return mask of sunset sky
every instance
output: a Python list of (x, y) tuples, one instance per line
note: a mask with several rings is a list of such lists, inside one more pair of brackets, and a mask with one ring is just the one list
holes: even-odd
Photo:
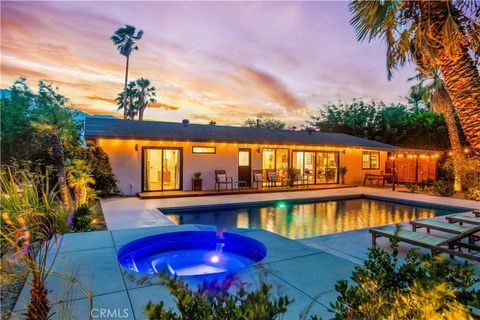
[(141, 49), (131, 55), (130, 80), (142, 77), (150, 79), (157, 90), (158, 104), (146, 111), (146, 119), (177, 121), (187, 118), (194, 122), (204, 123), (213, 120), (220, 124), (239, 124), (247, 118), (261, 114), (282, 119), (292, 124), (300, 123), (327, 102), (350, 101), (354, 98), (389, 102), (403, 102), (411, 84), (406, 79), (414, 75), (413, 67), (408, 67), (395, 74), (392, 81), (387, 81), (385, 66), (385, 49), (383, 43), (357, 43), (352, 26), (349, 26), (348, 2), (202, 2), (9, 2), (1, 1), (1, 88), (8, 88), (19, 76), (26, 76), (33, 87), (38, 80), (45, 79), (55, 83), (77, 108), (88, 113), (103, 114), (118, 114), (113, 100), (123, 88), (125, 58), (117, 52), (110, 39), (114, 31), (122, 25), (131, 24), (144, 31), (144, 36), (138, 44)]

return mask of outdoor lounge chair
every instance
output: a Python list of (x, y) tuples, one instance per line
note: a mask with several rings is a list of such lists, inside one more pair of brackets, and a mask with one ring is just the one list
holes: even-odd
[(449, 233), (459, 234), (471, 228), (463, 226), (442, 221), (435, 219), (422, 219), (424, 220), (409, 221), (412, 226), (412, 230), (415, 231), (420, 228), (426, 228), (427, 233), (429, 233), (431, 229)]
[[(376, 239), (379, 237), (385, 237), (391, 239), (395, 237), (400, 241), (431, 250), (432, 255), (443, 253), (449, 254), (452, 259), (455, 256), (480, 262), (480, 256), (476, 256), (461, 251), (461, 248), (465, 248), (476, 251), (480, 251), (480, 247), (476, 246), (474, 242), (472, 242), (472, 235), (480, 231), (480, 226), (475, 227), (461, 233), (450, 238), (443, 238), (424, 233), (412, 231), (400, 228), (398, 234), (396, 235), (396, 228), (391, 226), (386, 226), (386, 227), (370, 229), (369, 231), (372, 235), (372, 245), (376, 247)], [(462, 240), (468, 238), (470, 243), (463, 243)]]
[(224, 170), (215, 170), (215, 189), (219, 191), (220, 191), (220, 185), (224, 184), (225, 185), (225, 189), (228, 190), (228, 185), (232, 186), (231, 187), (231, 190), (233, 190), (233, 178), (231, 177), (227, 177), (226, 175), (226, 171)]
[(465, 224), (480, 225), (480, 218), (476, 217), (472, 217), (466, 216), (459, 214), (460, 215), (455, 215), (447, 216), (445, 217), (449, 223), (458, 223), (461, 225)]
[(252, 170), (253, 179), (254, 185), (257, 189), (269, 184), (270, 183), (266, 180), (264, 180), (262, 170)]

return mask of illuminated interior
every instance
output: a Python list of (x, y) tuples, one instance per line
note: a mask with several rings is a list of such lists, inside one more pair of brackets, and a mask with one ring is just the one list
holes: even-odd
[(144, 183), (143, 187), (145, 191), (180, 190), (181, 162), (181, 155), (179, 149), (159, 148), (146, 148), (144, 151)]

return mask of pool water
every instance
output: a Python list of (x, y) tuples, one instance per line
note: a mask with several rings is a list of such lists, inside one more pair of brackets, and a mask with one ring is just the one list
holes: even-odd
[(234, 228), (245, 228), (264, 229), (292, 239), (299, 239), (366, 228), (427, 218), (459, 212), (464, 210), (417, 206), (363, 198), (329, 201), (319, 201), (304, 203), (298, 203), (286, 201), (278, 201), (274, 203), (240, 206), (225, 205), (221, 207), (216, 206), (211, 208), (162, 210), (175, 224), (199, 224), (214, 225), (220, 230), (228, 230)]

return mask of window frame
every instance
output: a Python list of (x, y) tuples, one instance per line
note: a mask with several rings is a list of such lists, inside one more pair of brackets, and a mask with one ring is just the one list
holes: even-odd
[[(362, 164), (362, 170), (379, 170), (381, 166), (380, 163), (381, 163), (380, 158), (380, 152), (378, 151), (363, 151), (362, 154), (362, 160), (361, 158)], [(376, 155), (377, 157), (377, 165), (376, 167), (372, 167), (372, 155)], [(368, 155), (368, 167), (364, 167), (364, 156), (367, 155)]]
[[(216, 147), (214, 146), (192, 146), (192, 154), (216, 154)], [(207, 152), (195, 151), (195, 148), (210, 149), (214, 150), (211, 152)]]

